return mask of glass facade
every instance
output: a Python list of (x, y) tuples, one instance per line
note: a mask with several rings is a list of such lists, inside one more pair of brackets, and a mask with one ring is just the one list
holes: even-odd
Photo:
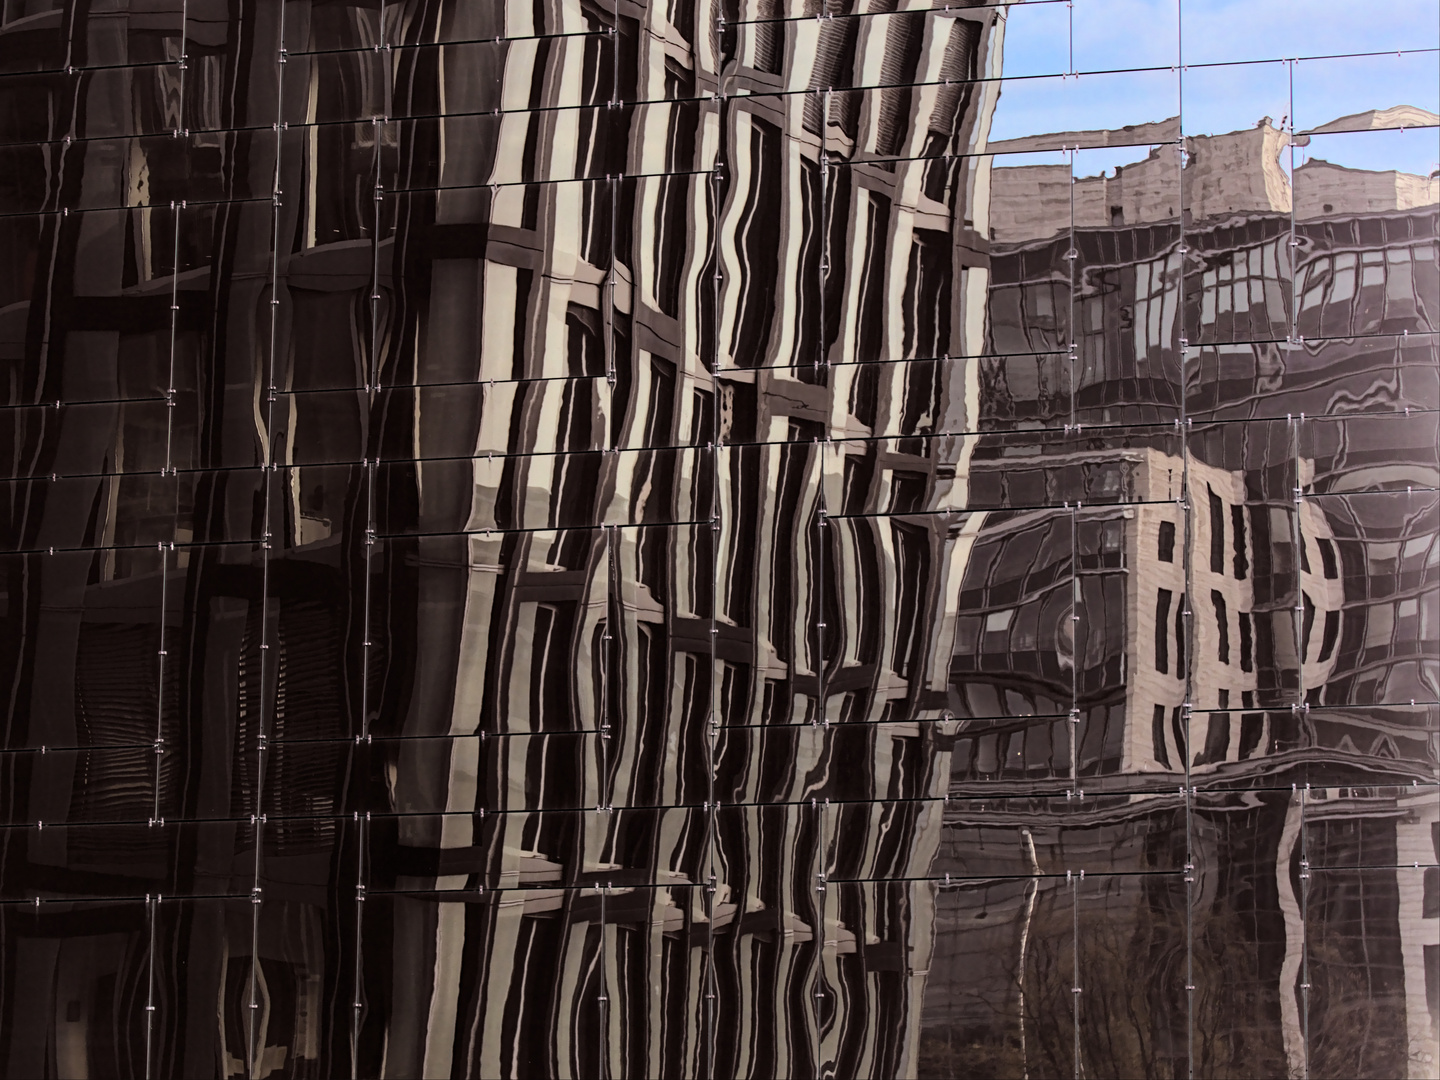
[(1434, 4), (1178, 0), (0, 0), (0, 1074), (19, 1077), (1435, 1077), (1440, 1048), (1440, 20)]

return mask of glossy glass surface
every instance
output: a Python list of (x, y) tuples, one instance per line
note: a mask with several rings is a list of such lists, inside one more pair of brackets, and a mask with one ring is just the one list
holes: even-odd
[(1187, 0), (0, 0), (0, 1075), (71, 1077), (1433, 1077), (1440, 1068), (1440, 18), (1434, 4)]

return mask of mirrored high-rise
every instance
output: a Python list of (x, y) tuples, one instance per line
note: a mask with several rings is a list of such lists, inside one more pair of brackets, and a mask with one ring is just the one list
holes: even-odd
[(1243, 16), (1204, 1), (977, 4), (938, 0), (112, 0), (7, 0), (0, 8), (0, 339), (4, 362), (0, 796), (0, 1070), (15, 1076), (1431, 1076), (1440, 1063), (1440, 22), (1424, 4), (1305, 20), (1264, 2)]

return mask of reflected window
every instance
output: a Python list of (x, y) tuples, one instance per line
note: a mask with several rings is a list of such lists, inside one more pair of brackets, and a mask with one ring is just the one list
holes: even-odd
[(1166, 708), (1160, 704), (1156, 704), (1153, 709), (1152, 728), (1152, 743), (1154, 760), (1167, 769), (1172, 768), (1167, 747), (1165, 730)]
[(1186, 666), (1186, 630), (1185, 626), (1186, 606), (1186, 595), (1182, 593), (1175, 612), (1175, 661), (1177, 677), (1184, 678)]
[(1208, 499), (1210, 515), (1210, 568), (1213, 573), (1224, 573), (1225, 544), (1224, 527), (1224, 507), (1221, 499), (1212, 489), (1208, 489)]
[(1216, 618), (1218, 639), (1218, 658), (1221, 663), (1229, 665), (1230, 661), (1230, 640), (1228, 618), (1225, 599), (1218, 590), (1212, 590), (1211, 596)]
[(1160, 589), (1157, 596), (1155, 635), (1155, 670), (1163, 674), (1168, 673), (1168, 617), (1172, 601), (1172, 594), (1170, 590)]
[(1160, 561), (1173, 563), (1176, 532), (1176, 527), (1173, 522), (1163, 521), (1159, 524), (1158, 557)]
[(1235, 505), (1231, 507), (1234, 576), (1238, 580), (1245, 580), (1248, 570), (1248, 560), (1246, 554), (1246, 543), (1245, 514), (1243, 505)]
[(1338, 579), (1338, 567), (1333, 543), (1329, 539), (1320, 538), (1316, 541), (1320, 552), (1324, 576), (1327, 579)]

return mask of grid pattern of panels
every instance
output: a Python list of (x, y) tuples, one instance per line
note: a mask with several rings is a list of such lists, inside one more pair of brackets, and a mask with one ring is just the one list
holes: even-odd
[(1440, 1045), (1440, 28), (1425, 4), (1298, 22), (1257, 1), (1248, 27), (1213, 2), (863, 0), (0, 0), (0, 1072), (17, 1076), (1434, 1076)]

